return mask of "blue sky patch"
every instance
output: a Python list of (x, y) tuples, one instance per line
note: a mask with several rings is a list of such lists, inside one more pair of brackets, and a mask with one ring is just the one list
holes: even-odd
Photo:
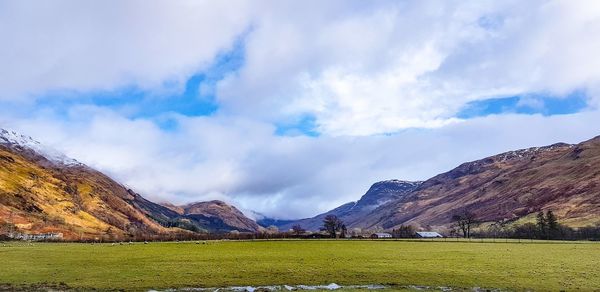
[(541, 114), (545, 116), (576, 113), (579, 112), (587, 107), (587, 96), (584, 91), (576, 91), (566, 96), (555, 96), (544, 94), (532, 94), (517, 96), (487, 99), (468, 103), (457, 115), (458, 118), (466, 119), (491, 115), (515, 113), (518, 114)]
[(318, 137), (319, 133), (316, 129), (316, 118), (311, 115), (306, 115), (301, 117), (295, 121), (290, 123), (281, 123), (276, 125), (276, 130), (275, 134), (279, 136), (295, 136), (302, 135), (314, 137)]
[[(219, 107), (215, 95), (215, 87), (217, 83), (228, 75), (237, 71), (244, 63), (245, 48), (243, 42), (245, 35), (242, 35), (236, 42), (231, 50), (222, 53), (217, 56), (214, 63), (208, 68), (189, 77), (185, 82), (183, 90), (168, 90), (172, 87), (178, 86), (176, 81), (172, 84), (165, 83), (165, 93), (160, 94), (134, 86), (123, 87), (115, 90), (107, 91), (91, 91), (87, 92), (67, 91), (51, 91), (37, 97), (36, 101), (24, 114), (41, 110), (48, 110), (67, 119), (70, 108), (77, 106), (84, 106), (88, 105), (108, 108), (120, 112), (131, 119), (142, 118), (150, 119), (163, 129), (169, 130), (177, 127), (176, 120), (169, 118), (164, 118), (165, 114), (173, 113), (186, 116), (209, 116), (218, 111)], [(23, 105), (13, 105), (17, 108), (23, 108)], [(7, 108), (11, 104), (5, 104)]]

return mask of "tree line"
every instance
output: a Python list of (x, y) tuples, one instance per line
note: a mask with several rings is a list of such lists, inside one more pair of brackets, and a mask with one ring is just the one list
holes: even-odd
[[(314, 233), (308, 232), (299, 225), (295, 225), (288, 231), (280, 231), (273, 225), (258, 232), (240, 232), (235, 230), (219, 232), (208, 232), (203, 230), (191, 231), (182, 229), (176, 232), (152, 234), (140, 224), (129, 224), (124, 226), (122, 230), (115, 230), (111, 227), (107, 229), (104, 235), (90, 235), (82, 234), (78, 241), (95, 241), (108, 242), (131, 241), (160, 241), (228, 239), (237, 240), (262, 239), (307, 238), (363, 238), (364, 234), (357, 234), (353, 231), (349, 233), (345, 223), (335, 215), (328, 215), (324, 218), (320, 232)], [(499, 220), (495, 222), (481, 222), (474, 213), (463, 210), (451, 216), (453, 223), (452, 227), (445, 235), (450, 237), (503, 238), (553, 240), (600, 240), (600, 224), (577, 228), (572, 228), (560, 223), (556, 215), (550, 210), (544, 212), (540, 211), (535, 217), (535, 221), (519, 224), (509, 220)], [(395, 238), (414, 238), (417, 230), (413, 225), (401, 225), (389, 232)], [(4, 223), (0, 225), (0, 240), (9, 240), (5, 234), (18, 230), (14, 224)], [(180, 222), (166, 222), (181, 229)]]
[(459, 236), (466, 238), (476, 237), (481, 238), (503, 238), (526, 239), (553, 240), (600, 240), (600, 224), (592, 225), (584, 227), (574, 228), (561, 224), (553, 211), (549, 210), (545, 212), (541, 211), (536, 214), (535, 218), (535, 222), (529, 222), (520, 224), (516, 224), (509, 220), (499, 220), (495, 222), (489, 223), (485, 227), (481, 227), (482, 222), (478, 220), (475, 214), (464, 210), (452, 216), (454, 224), (450, 231), (450, 235)]

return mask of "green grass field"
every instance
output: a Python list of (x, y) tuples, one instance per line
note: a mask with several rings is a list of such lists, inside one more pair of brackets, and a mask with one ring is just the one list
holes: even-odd
[(436, 286), (501, 288), (507, 290), (528, 290), (552, 291), (567, 290), (600, 291), (600, 243), (530, 243), (375, 241), (294, 241), (218, 241), (205, 244), (185, 243), (158, 243), (125, 245), (97, 244), (38, 243), (31, 245), (23, 243), (8, 243), (3, 247), (0, 243), (0, 285), (31, 285), (43, 283), (63, 283), (69, 286), (86, 290), (93, 288), (104, 290), (112, 289), (139, 290), (191, 287), (210, 287), (275, 285), (322, 284), (336, 283), (341, 285), (382, 284), (398, 288), (410, 285)]

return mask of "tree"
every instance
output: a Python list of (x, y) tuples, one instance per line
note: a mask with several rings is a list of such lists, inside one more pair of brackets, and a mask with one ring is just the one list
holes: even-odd
[(556, 217), (553, 213), (553, 212), (549, 210), (549, 211), (546, 212), (546, 219), (545, 219), (547, 227), (547, 238), (552, 239), (556, 238), (559, 235), (560, 231), (560, 227)]
[(462, 232), (464, 238), (470, 238), (471, 234), (471, 230), (477, 223), (476, 217), (474, 213), (465, 210), (461, 212), (452, 216), (452, 220), (454, 221)]
[(536, 219), (536, 223), (538, 234), (538, 238), (542, 239), (547, 237), (548, 232), (548, 226), (546, 218), (543, 211), (541, 211), (537, 214)]
[(537, 225), (529, 222), (522, 225), (515, 226), (512, 237), (521, 238), (525, 239), (526, 238), (530, 239), (534, 237), (538, 232), (538, 228)]
[(546, 214), (546, 223), (548, 226), (548, 237), (550, 238), (554, 238), (559, 235), (558, 234), (560, 230), (560, 227), (558, 223), (558, 220), (552, 211), (547, 211)]
[(328, 215), (324, 218), (323, 222), (323, 226), (320, 230), (325, 231), (330, 235), (331, 238), (335, 238), (337, 237), (337, 233), (342, 231), (342, 227), (344, 227), (344, 224), (337, 216), (333, 215)]
[(402, 225), (397, 229), (392, 230), (392, 234), (394, 238), (411, 238), (415, 236), (415, 229), (413, 226), (409, 225)]
[(506, 228), (508, 223), (505, 219), (501, 219), (496, 221), (489, 225), (488, 230), (488, 236), (491, 236), (495, 238), (500, 236), (505, 236), (506, 230)]
[(306, 230), (304, 229), (299, 225), (296, 225), (292, 226), (292, 231), (294, 235), (299, 236), (304, 233), (305, 233)]

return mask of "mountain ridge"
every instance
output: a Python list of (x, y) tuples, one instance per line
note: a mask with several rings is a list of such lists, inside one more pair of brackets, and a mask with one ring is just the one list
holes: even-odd
[(578, 144), (557, 143), (547, 146), (510, 151), (462, 164), (447, 172), (437, 175), (426, 181), (416, 190), (404, 199), (380, 206), (354, 227), (376, 229), (391, 229), (403, 224), (409, 224), (426, 229), (448, 229), (452, 223), (452, 215), (467, 210), (477, 215), (480, 221), (489, 222), (500, 220), (520, 220), (543, 210), (553, 210), (565, 225), (577, 227), (600, 222), (600, 207), (600, 169), (594, 166), (600, 165), (600, 136)]
[[(192, 215), (181, 215), (170, 209), (150, 201), (106, 175), (59, 152), (45, 146), (31, 138), (12, 131), (0, 129), (0, 223), (9, 227), (0, 229), (3, 233), (16, 231), (28, 233), (53, 232), (62, 233), (65, 239), (124, 238), (148, 236), (157, 236), (173, 233), (200, 232), (228, 232), (241, 226), (245, 232), (254, 232), (261, 229), (255, 225), (238, 210), (222, 202), (218, 204), (221, 212), (214, 212), (205, 217), (200, 214)], [(232, 218), (245, 224), (231, 226), (225, 221)]]
[(424, 181), (415, 182), (392, 179), (374, 183), (358, 201), (347, 203), (314, 217), (296, 220), (277, 220), (263, 216), (255, 221), (245, 216), (239, 209), (222, 201), (197, 202), (179, 206), (167, 203), (159, 204), (150, 201), (104, 174), (36, 141), (30, 137), (0, 128), (0, 233), (5, 223), (24, 232), (63, 232), (66, 239), (107, 237), (156, 236), (161, 234), (193, 232), (260, 232), (270, 225), (274, 225), (284, 232), (296, 224), (310, 231), (318, 231), (325, 216), (334, 214), (344, 221), (348, 228), (372, 230), (388, 230), (409, 224), (419, 229), (446, 231), (452, 227), (452, 215), (465, 211), (472, 212), (483, 222), (527, 220), (537, 212), (552, 210), (566, 226), (577, 227), (600, 223), (600, 135), (578, 144), (555, 143), (551, 145), (510, 151), (461, 164), (454, 168)]
[(348, 227), (353, 226), (358, 224), (362, 217), (374, 210), (378, 207), (391, 201), (396, 200), (409, 193), (420, 186), (422, 182), (418, 181), (407, 181), (392, 179), (374, 183), (364, 195), (357, 202), (349, 202), (331, 210), (313, 217), (293, 221), (277, 226), (282, 230), (287, 230), (291, 228), (295, 225), (300, 225), (302, 228), (313, 231), (318, 231), (322, 225), (323, 219), (328, 215), (334, 215), (340, 218)]

